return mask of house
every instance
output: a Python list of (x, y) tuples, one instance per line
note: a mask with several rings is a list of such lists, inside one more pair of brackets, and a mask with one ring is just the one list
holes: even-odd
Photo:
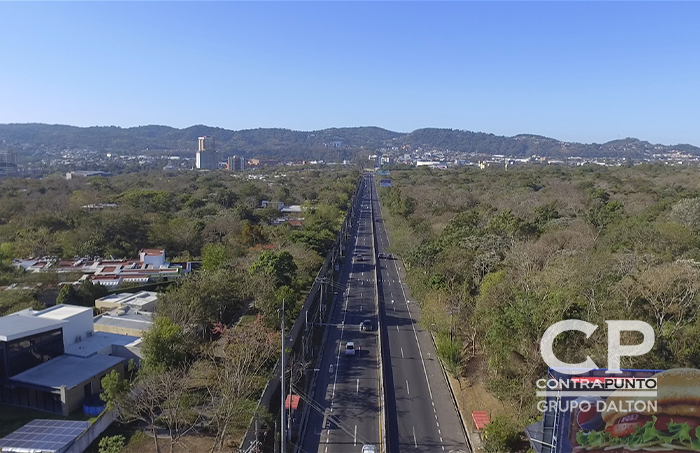
[(133, 294), (125, 293), (108, 295), (95, 301), (95, 305), (98, 309), (107, 311), (94, 318), (94, 327), (96, 331), (141, 337), (153, 324), (153, 313), (156, 308), (158, 295), (154, 292), (143, 291)]
[(135, 293), (131, 293), (111, 294), (95, 300), (95, 307), (100, 310), (110, 310), (128, 307), (145, 312), (154, 312), (157, 304), (158, 293), (150, 291), (142, 291)]
[(117, 287), (124, 282), (147, 283), (153, 278), (169, 279), (176, 279), (191, 271), (195, 263), (190, 262), (182, 263), (170, 263), (166, 261), (164, 249), (144, 249), (139, 252), (139, 259), (104, 259), (97, 257), (76, 258), (72, 260), (67, 260), (52, 258), (44, 258), (40, 259), (30, 258), (13, 260), (13, 265), (30, 272), (42, 272), (53, 271), (61, 273), (78, 272), (85, 274), (76, 282), (72, 282), (73, 284), (89, 280), (95, 283), (99, 283), (108, 287)]
[(94, 331), (92, 308), (67, 305), (58, 305), (41, 311), (27, 309), (0, 318), (0, 402), (29, 407), (66, 415), (81, 407), (85, 398), (101, 391), (101, 378), (113, 370), (123, 375), (127, 359), (138, 359), (137, 349), (138, 337)]

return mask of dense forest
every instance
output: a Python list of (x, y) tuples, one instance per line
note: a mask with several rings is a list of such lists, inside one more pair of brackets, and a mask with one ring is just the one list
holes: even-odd
[(218, 150), (227, 155), (242, 155), (248, 157), (264, 156), (288, 160), (322, 159), (333, 161), (353, 158), (381, 148), (402, 147), (408, 150), (420, 148), (428, 150), (435, 149), (469, 153), (496, 154), (525, 157), (534, 155), (563, 158), (572, 156), (589, 157), (618, 157), (637, 158), (675, 150), (700, 156), (700, 148), (690, 145), (654, 145), (648, 142), (630, 138), (599, 144), (572, 143), (535, 135), (498, 136), (493, 134), (451, 129), (426, 128), (407, 133), (394, 132), (376, 127), (334, 128), (308, 132), (283, 129), (257, 129), (236, 131), (201, 125), (180, 129), (164, 126), (145, 126), (129, 128), (111, 127), (90, 127), (84, 128), (60, 125), (30, 124), (0, 124), (0, 149), (9, 149), (21, 155), (34, 155), (50, 149), (85, 149), (123, 154), (161, 153), (165, 151), (173, 155), (192, 155), (196, 149), (198, 136), (208, 135), (216, 137)]
[[(654, 350), (643, 356), (623, 359), (623, 368), (666, 369), (677, 367), (700, 368), (700, 171), (696, 168), (675, 169), (659, 165), (642, 165), (628, 168), (521, 167), (509, 170), (454, 169), (445, 171), (425, 169), (392, 172), (393, 188), (379, 188), (385, 221), (390, 233), (392, 250), (404, 259), (409, 287), (422, 308), (422, 325), (434, 333), (439, 354), (454, 375), (461, 377), (467, 387), (481, 386), (505, 405), (496, 425), (517, 431), (536, 418), (535, 380), (544, 376), (547, 371), (538, 347), (545, 329), (563, 319), (580, 319), (604, 327), (606, 320), (639, 319), (654, 327), (656, 338)], [(607, 362), (607, 338), (603, 327), (588, 339), (578, 332), (561, 335), (554, 346), (559, 358), (572, 364), (589, 357), (602, 367)], [(630, 333), (622, 342), (637, 343), (642, 339)], [(514, 445), (491, 445), (491, 451), (501, 451)], [(514, 440), (517, 436), (500, 434), (491, 438)], [(470, 410), (490, 410), (494, 408), (477, 407)]]
[[(11, 265), (13, 258), (34, 256), (77, 257), (92, 256), (134, 258), (142, 248), (165, 248), (167, 261), (201, 260), (202, 268), (160, 291), (153, 327), (144, 335), (142, 365), (124, 380), (115, 373), (103, 379), (104, 398), (120, 411), (122, 422), (133, 423), (124, 433), (129, 437), (140, 430), (169, 429), (171, 446), (182, 441), (180, 437), (195, 430), (202, 435), (208, 451), (228, 451), (236, 448), (254, 413), (259, 397), (278, 358), (279, 315), (282, 299), (286, 300), (285, 312), (291, 326), (339, 230), (361, 174), (353, 169), (307, 170), (288, 169), (263, 173), (266, 179), (250, 181), (225, 171), (168, 174), (160, 171), (67, 180), (58, 177), (39, 180), (0, 178), (0, 316), (28, 307), (43, 308), (47, 293), (53, 294), (52, 302), (93, 306), (95, 298), (107, 294), (100, 284), (63, 285), (59, 294), (56, 288), (60, 281), (75, 281), (75, 276), (47, 272), (29, 273)], [(276, 203), (261, 209), (261, 200), (303, 205), (301, 226), (273, 221), (281, 216)], [(102, 209), (84, 209), (99, 203), (116, 204)], [(4, 289), (15, 282), (18, 288)]]

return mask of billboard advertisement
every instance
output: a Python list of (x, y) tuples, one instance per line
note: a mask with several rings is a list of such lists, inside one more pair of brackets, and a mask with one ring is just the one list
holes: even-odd
[(390, 175), (390, 171), (388, 170), (378, 170), (377, 173), (378, 175), (383, 176), (388, 176)]
[(380, 187), (392, 187), (392, 184), (390, 179), (381, 179), (380, 182)]
[(540, 379), (537, 384), (537, 395), (544, 398), (537, 403), (544, 416), (541, 421), (526, 430), (536, 450), (543, 453), (600, 453), (665, 452), (674, 453), (700, 451), (700, 370), (691, 369), (651, 370), (616, 370), (596, 369), (573, 375), (550, 369), (547, 378)]

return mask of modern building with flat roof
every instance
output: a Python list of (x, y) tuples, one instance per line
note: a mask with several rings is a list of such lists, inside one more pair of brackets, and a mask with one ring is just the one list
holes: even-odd
[(114, 370), (123, 375), (125, 362), (131, 358), (138, 359), (138, 355), (134, 353), (132, 344), (139, 341), (139, 337), (94, 331), (92, 308), (69, 305), (59, 305), (40, 311), (27, 309), (0, 318), (0, 402), (30, 407), (66, 415), (81, 406), (85, 398), (101, 391), (100, 379), (106, 374)]

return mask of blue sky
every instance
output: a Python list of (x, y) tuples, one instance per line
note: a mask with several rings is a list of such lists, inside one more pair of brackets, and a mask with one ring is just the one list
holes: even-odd
[(630, 136), (663, 144), (688, 143), (700, 146), (700, 3), (690, 2), (195, 2), (0, 2), (0, 123), (41, 122), (82, 126), (101, 125), (133, 126), (157, 123), (181, 128), (200, 123), (232, 129), (271, 127), (312, 130), (330, 127), (377, 126), (405, 133), (423, 127), (444, 127), (509, 135), (533, 133), (570, 141), (601, 142)]

